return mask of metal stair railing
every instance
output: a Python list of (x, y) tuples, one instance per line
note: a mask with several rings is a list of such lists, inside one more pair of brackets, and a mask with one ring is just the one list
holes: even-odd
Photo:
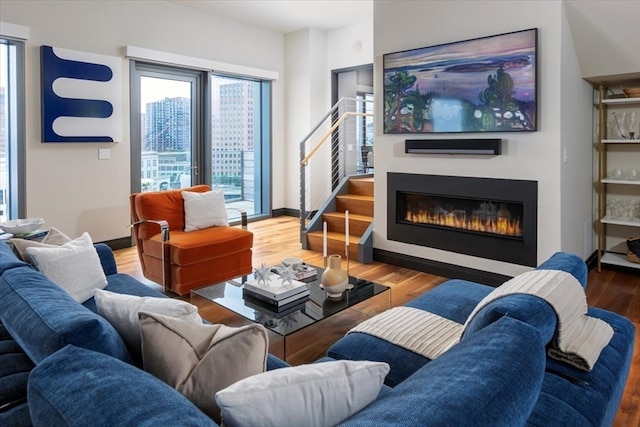
[[(356, 118), (369, 117), (374, 117), (362, 106), (369, 101), (352, 98), (341, 98), (320, 120), (317, 124), (299, 143), (300, 156), (299, 173), (300, 195), (299, 199), (300, 227), (301, 242), (307, 230), (307, 220), (313, 216), (342, 179), (356, 170), (362, 170), (362, 159), (360, 147), (356, 144), (356, 132), (360, 131), (356, 122)], [(313, 182), (315, 188), (311, 188), (311, 174), (314, 178)]]

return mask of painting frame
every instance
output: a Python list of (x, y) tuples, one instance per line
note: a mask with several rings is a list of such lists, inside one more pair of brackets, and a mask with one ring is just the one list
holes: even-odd
[(505, 132), (533, 132), (538, 130), (538, 28), (523, 30), (384, 54), (383, 59), (384, 118), (383, 134), (427, 134)]

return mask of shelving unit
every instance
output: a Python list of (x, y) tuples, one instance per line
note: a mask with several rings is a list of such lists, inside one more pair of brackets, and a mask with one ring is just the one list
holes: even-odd
[[(611, 229), (628, 230), (628, 237), (640, 235), (640, 218), (618, 217), (607, 213), (607, 200), (609, 196), (622, 194), (625, 198), (640, 201), (640, 179), (633, 179), (615, 178), (608, 176), (608, 170), (615, 168), (623, 169), (629, 167), (640, 171), (640, 131), (636, 122), (635, 139), (609, 138), (610, 134), (608, 127), (609, 111), (618, 111), (625, 112), (636, 111), (636, 118), (640, 122), (640, 98), (608, 98), (610, 91), (606, 85), (602, 84), (597, 86), (598, 94), (598, 101), (596, 105), (598, 111), (597, 142), (596, 147), (598, 155), (597, 179), (598, 207), (597, 237), (598, 259), (598, 271), (601, 271), (602, 264), (608, 264), (633, 268), (640, 270), (640, 264), (629, 261), (626, 254), (626, 244), (622, 246), (620, 236), (612, 236)], [(620, 147), (624, 147), (623, 151), (615, 156), (611, 153)], [(634, 160), (637, 154), (638, 161)]]

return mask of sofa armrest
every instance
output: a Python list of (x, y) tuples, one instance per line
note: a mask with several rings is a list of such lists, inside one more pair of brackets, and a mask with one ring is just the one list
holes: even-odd
[(558, 270), (563, 271), (572, 275), (579, 281), (582, 286), (586, 290), (588, 274), (588, 269), (585, 262), (578, 256), (574, 254), (566, 252), (557, 252), (536, 268), (538, 270)]
[(103, 243), (95, 243), (94, 246), (98, 254), (102, 268), (106, 277), (117, 273), (117, 266), (113, 252), (111, 248), (107, 245)]

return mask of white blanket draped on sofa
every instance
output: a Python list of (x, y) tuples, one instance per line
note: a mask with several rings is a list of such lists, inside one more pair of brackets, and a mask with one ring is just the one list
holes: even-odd
[(612, 327), (602, 320), (587, 316), (587, 304), (584, 290), (580, 284), (571, 274), (556, 270), (534, 270), (515, 277), (494, 290), (478, 303), (463, 325), (440, 316), (423, 310), (407, 307), (396, 307), (363, 322), (348, 332), (361, 332), (376, 336), (429, 358), (434, 359), (457, 343), (477, 312), (492, 301), (507, 295), (518, 294), (530, 294), (542, 298), (552, 306), (557, 316), (557, 327), (554, 340), (548, 351), (549, 356), (567, 363), (586, 371), (591, 371), (602, 350), (609, 342), (614, 333)]

